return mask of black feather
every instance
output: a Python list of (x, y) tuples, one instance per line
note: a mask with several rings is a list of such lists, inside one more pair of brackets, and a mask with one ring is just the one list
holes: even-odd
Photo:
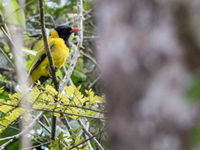
[(66, 47), (69, 47), (69, 43), (68, 40), (72, 32), (71, 33), (72, 28), (66, 25), (62, 25), (55, 28), (55, 29), (58, 33), (59, 37), (63, 39), (64, 40), (66, 45), (68, 46)]
[(46, 53), (45, 53), (42, 55), (41, 56), (31, 70), (29, 74), (29, 77), (32, 73), (40, 64), (45, 58), (46, 57)]

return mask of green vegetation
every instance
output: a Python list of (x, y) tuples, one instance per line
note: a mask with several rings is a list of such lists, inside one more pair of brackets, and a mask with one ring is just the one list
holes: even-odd
[[(39, 6), (38, 1), (28, 0), (22, 5), (16, 0), (0, 0), (0, 12), (2, 16), (0, 19), (1, 24), (0, 37), (0, 97), (0, 149), (6, 144), (6, 148), (10, 150), (20, 149), (20, 144), (19, 140), (24, 129), (20, 129), (20, 123), (23, 119), (30, 122), (36, 122), (31, 130), (27, 131), (32, 143), (32, 148), (37, 147), (55, 150), (60, 149), (78, 149), (87, 150), (91, 146), (94, 150), (101, 146), (105, 147), (106, 142), (104, 111), (104, 98), (102, 91), (102, 87), (98, 81), (101, 72), (95, 58), (95, 48), (94, 44), (96, 36), (95, 34), (94, 11), (93, 9), (94, 5), (92, 0), (83, 0), (83, 45), (79, 48), (80, 55), (75, 63), (75, 67), (72, 72), (71, 78), (68, 81), (62, 93), (57, 92), (54, 88), (52, 78), (42, 85), (38, 82), (37, 86), (29, 90), (30, 99), (26, 101), (31, 105), (32, 110), (26, 110), (21, 102), (23, 89), (18, 87), (17, 78), (15, 70), (15, 57), (12, 51), (12, 45), (3, 30), (8, 33), (14, 27), (18, 27), (23, 28), (23, 37), (24, 43), (23, 52), (26, 62), (25, 66), (28, 71), (37, 51), (43, 43), (40, 25)], [(61, 24), (67, 24), (73, 27), (78, 27), (79, 21), (78, 14), (77, 2), (73, 0), (45, 0), (45, 18), (47, 31), (49, 35), (53, 28)], [(73, 58), (78, 40), (78, 35), (73, 35), (70, 41), (70, 53), (64, 67), (56, 73), (62, 83), (63, 79), (70, 68), (70, 64)], [(56, 141), (51, 141), (51, 114), (57, 117), (56, 136)], [(42, 117), (38, 120), (36, 117), (42, 113)]]

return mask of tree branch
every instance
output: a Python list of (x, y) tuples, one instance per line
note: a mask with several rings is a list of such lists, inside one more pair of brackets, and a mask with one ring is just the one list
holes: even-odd
[(12, 73), (16, 72), (14, 70), (14, 69), (6, 67), (1, 67), (0, 65), (0, 73), (2, 71), (6, 71)]
[(59, 88), (58, 81), (56, 75), (56, 68), (55, 68), (53, 60), (50, 49), (47, 38), (45, 27), (44, 13), (44, 9), (43, 0), (39, 0), (40, 8), (40, 19), (41, 27), (42, 35), (44, 43), (46, 53), (48, 57), (50, 68), (51, 73), (56, 90), (57, 89)]
[[(44, 11), (44, 4), (43, 0), (39, 0), (40, 12), (40, 16), (41, 28), (44, 44), (46, 53), (48, 57), (50, 68), (50, 72), (52, 76), (55, 87), (55, 88), (58, 92), (59, 87), (59, 83), (57, 78), (56, 75), (56, 69), (54, 65), (53, 59), (51, 53), (46, 34), (45, 26)], [(51, 139), (54, 140), (55, 140), (56, 124), (56, 117), (52, 115), (52, 126)]]
[(83, 45), (82, 46), (83, 42), (83, 1), (82, 0), (78, 0), (77, 4), (78, 12), (78, 24), (79, 22), (78, 26), (80, 30), (79, 34), (78, 32), (79, 36), (79, 43), (78, 44), (81, 48)]
[(87, 87), (90, 88), (101, 78), (101, 74), (91, 83), (89, 83), (91, 84)]
[(71, 148), (68, 149), (70, 150), (76, 148), (81, 145), (85, 143), (95, 137), (96, 136), (91, 136), (93, 137), (90, 137), (82, 142), (76, 145), (71, 147)]
[(0, 48), (1, 53), (2, 53), (7, 60), (11, 65), (14, 69), (15, 67), (15, 66), (8, 56), (6, 54), (2, 48)]
[(79, 119), (78, 121), (79, 123), (82, 127), (82, 128), (86, 134), (90, 137), (92, 137), (93, 141), (95, 142), (99, 150), (104, 150), (104, 149), (100, 143), (98, 141), (95, 136), (94, 136), (88, 131), (83, 122)]
[(43, 111), (55, 113), (65, 114), (74, 116), (83, 117), (94, 119), (101, 119), (105, 120), (107, 118), (101, 117), (97, 117), (93, 116), (85, 115), (74, 113), (70, 113), (61, 111), (57, 111), (44, 109), (36, 109), (34, 110)]
[[(92, 136), (78, 144), (73, 146), (71, 148), (69, 148), (69, 150), (79, 147), (81, 145), (85, 143), (95, 137), (95, 135)], [(104, 130), (100, 131), (98, 134), (100, 134)], [(96, 135), (97, 136), (97, 135)]]

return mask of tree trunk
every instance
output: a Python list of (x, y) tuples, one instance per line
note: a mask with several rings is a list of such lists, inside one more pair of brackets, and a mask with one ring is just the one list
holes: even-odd
[(97, 19), (98, 31), (100, 38), (98, 49), (98, 58), (101, 64), (103, 72), (103, 79), (107, 96), (107, 108), (109, 144), (111, 150), (189, 150), (188, 136), (197, 121), (198, 107), (189, 105), (189, 101), (185, 95), (192, 77), (200, 64), (200, 50), (191, 27), (190, 20), (192, 15), (190, 11), (193, 6), (191, 1), (178, 0), (168, 1), (146, 0), (97, 0)]

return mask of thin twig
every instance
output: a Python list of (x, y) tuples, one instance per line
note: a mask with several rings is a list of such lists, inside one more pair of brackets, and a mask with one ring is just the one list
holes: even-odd
[(36, 109), (34, 110), (43, 111), (55, 113), (65, 114), (74, 116), (83, 117), (94, 119), (101, 119), (105, 120), (107, 118), (103, 117), (98, 117), (86, 115), (78, 114), (74, 113), (70, 113), (61, 111), (57, 111), (44, 109)]
[(68, 149), (70, 150), (76, 148), (81, 145), (85, 143), (95, 137), (96, 136), (91, 136), (93, 137), (90, 137), (82, 142), (76, 145), (71, 147), (71, 148)]
[(70, 104), (66, 105), (62, 104), (62, 106), (73, 107), (74, 107), (78, 108), (92, 111), (100, 113), (104, 113), (104, 111), (96, 110), (97, 109), (88, 108), (83, 106), (71, 105)]
[(6, 54), (2, 48), (0, 48), (1, 53), (2, 53), (7, 60), (11, 65), (14, 69), (15, 67), (15, 66), (8, 56)]
[(12, 139), (17, 139), (22, 135), (28, 132), (29, 130), (30, 132), (30, 130), (38, 121), (42, 116), (43, 114), (43, 112), (40, 112), (37, 116), (29, 125), (29, 126), (19, 133), (13, 136), (5, 137), (6, 138), (1, 138), (0, 141)]
[[(48, 25), (53, 25), (55, 28), (56, 24), (55, 21), (52, 15), (48, 14), (44, 14), (45, 17), (49, 17), (51, 20), (53, 24), (48, 23), (50, 24)], [(35, 22), (35, 20), (32, 20), (39, 17), (41, 16), (38, 14), (36, 15), (29, 17), (31, 18), (26, 19), (26, 22)], [(39, 23), (38, 20), (37, 23)], [(36, 19), (36, 20), (37, 20), (38, 19)]]
[(94, 137), (91, 139), (93, 139), (97, 146), (99, 150), (104, 150), (104, 149), (100, 143), (98, 141), (95, 136), (94, 136), (88, 131), (83, 122), (79, 119), (78, 122), (82, 127), (82, 128), (86, 134), (90, 137)]
[(101, 78), (101, 74), (91, 83), (89, 83), (91, 84), (87, 87), (90, 88)]
[(16, 140), (14, 139), (10, 139), (9, 141), (0, 146), (0, 150), (5, 150), (6, 147), (10, 144)]
[(11, 38), (11, 34), (10, 34), (6, 24), (4, 20), (4, 18), (1, 12), (0, 13), (0, 29), (1, 29), (3, 33), (6, 37), (8, 39), (9, 43), (8, 43), (12, 51), (12, 48), (16, 49), (16, 46)]
[(90, 56), (86, 53), (81, 50), (80, 52), (81, 54), (89, 59), (101, 70), (100, 65), (97, 63), (95, 59)]
[[(48, 57), (50, 67), (50, 71), (53, 79), (54, 85), (56, 90), (58, 91), (59, 87), (59, 83), (57, 78), (56, 75), (56, 68), (55, 68), (53, 60), (50, 49), (47, 38), (46, 33), (45, 26), (44, 11), (44, 4), (43, 0), (39, 0), (40, 12), (40, 17), (41, 27), (43, 39), (46, 53)], [(56, 124), (56, 117), (52, 115), (52, 126), (51, 139), (54, 140), (55, 140)]]
[(11, 136), (3, 138), (0, 139), (0, 141), (9, 140), (9, 141), (0, 146), (0, 150), (4, 150), (6, 147), (7, 146), (23, 135), (30, 131), (32, 129), (42, 116), (43, 114), (43, 112), (40, 112), (37, 116), (29, 125), (29, 126), (22, 131), (18, 134)]
[[(104, 111), (96, 110), (94, 109), (81, 106), (73, 105), (68, 104), (70, 105), (66, 105), (62, 104), (62, 106), (73, 107), (74, 107), (78, 108), (92, 111), (100, 113), (106, 113)], [(18, 105), (14, 105), (1, 102), (0, 101), (0, 105), (5, 105), (15, 107), (19, 106)], [(44, 109), (44, 111), (45, 111), (45, 110)]]
[(12, 126), (8, 126), (8, 127), (4, 125), (0, 124), (0, 126), (1, 126), (13, 129), (20, 131), (21, 130), (17, 128)]
[(16, 47), (8, 32), (1, 26), (0, 25), (0, 29), (1, 29), (3, 33), (6, 37), (10, 43), (11, 44), (10, 48), (11, 46), (14, 47), (16, 50)]
[(71, 127), (69, 122), (68, 119), (67, 115), (62, 113), (61, 114), (60, 118), (62, 122), (65, 126), (66, 126), (68, 130), (70, 135), (73, 135), (72, 131), (69, 129), (72, 129), (72, 127)]
[[(92, 136), (87, 139), (81, 142), (82, 142), (74, 146), (72, 146), (71, 148), (69, 148), (69, 150), (79, 147), (81, 145), (87, 142), (88, 141), (95, 137), (95, 135)], [(105, 130), (101, 130), (98, 134), (99, 134)], [(96, 135), (96, 136), (98, 136)]]
[(5, 30), (9, 35), (10, 37), (9, 31), (8, 33), (8, 28), (4, 20), (4, 18), (1, 12), (0, 13), (0, 26), (4, 28)]
[(80, 47), (83, 47), (82, 43), (83, 45), (83, 1), (82, 0), (78, 0), (77, 4), (78, 18), (78, 26), (80, 30), (79, 34), (78, 32), (79, 36), (79, 43)]
[(6, 71), (12, 73), (14, 73), (15, 72), (13, 68), (4, 67), (0, 66), (0, 73), (2, 71)]
[(49, 133), (51, 134), (51, 132), (46, 125), (44, 125), (41, 121), (37, 122)]

